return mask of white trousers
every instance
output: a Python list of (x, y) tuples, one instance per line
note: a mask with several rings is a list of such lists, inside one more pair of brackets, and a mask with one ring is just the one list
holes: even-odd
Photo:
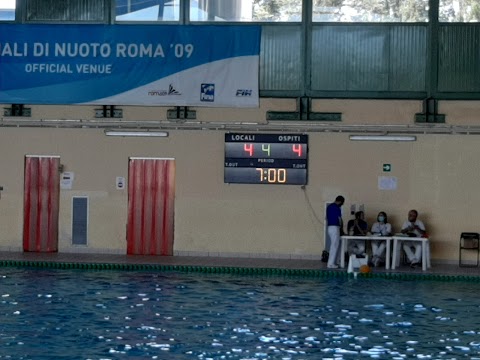
[[(403, 248), (407, 256), (409, 262), (419, 263), (421, 259), (422, 247), (422, 246), (421, 242), (404, 241)], [(414, 252), (413, 253), (412, 248), (414, 248)]]
[(381, 259), (385, 259), (385, 258), (386, 241), (385, 240), (381, 241), (382, 240), (376, 240), (371, 242), (373, 256), (375, 256), (381, 258)]
[(329, 257), (327, 265), (336, 265), (338, 264), (340, 249), (340, 227), (338, 226), (328, 226), (327, 230), (330, 238), (331, 243), (330, 241)]
[(360, 255), (364, 253), (365, 251), (365, 241), (363, 240), (350, 240), (349, 242), (348, 249), (349, 255), (353, 254)]

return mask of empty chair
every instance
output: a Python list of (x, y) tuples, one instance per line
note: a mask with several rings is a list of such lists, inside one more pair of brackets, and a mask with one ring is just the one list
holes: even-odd
[[(480, 239), (480, 234), (473, 232), (462, 232), (460, 237), (459, 252), (459, 267), (478, 267), (479, 263)], [(472, 255), (468, 256), (467, 252)]]

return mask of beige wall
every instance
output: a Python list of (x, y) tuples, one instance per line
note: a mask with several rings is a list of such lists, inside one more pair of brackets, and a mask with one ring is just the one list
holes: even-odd
[[(477, 221), (480, 194), (476, 191), (480, 169), (480, 155), (479, 138), (475, 135), (447, 135), (417, 134), (417, 142), (355, 142), (349, 140), (349, 132), (309, 131), (309, 182), (304, 190), (299, 186), (223, 184), (224, 130), (169, 130), (169, 138), (113, 138), (104, 136), (103, 129), (86, 128), (82, 129), (15, 127), (1, 127), (0, 132), (1, 165), (0, 184), (4, 189), (0, 202), (0, 250), (21, 251), (23, 218), (23, 164), (25, 155), (59, 155), (66, 171), (75, 172), (73, 190), (62, 190), (60, 202), (59, 252), (126, 252), (127, 190), (117, 190), (114, 183), (117, 176), (127, 177), (128, 157), (159, 157), (174, 158), (176, 162), (175, 234), (174, 247), (175, 254), (196, 254), (222, 256), (257, 256), (319, 258), (324, 244), (324, 207), (339, 194), (346, 196), (344, 219), (348, 221), (350, 204), (364, 204), (368, 222), (372, 223), (380, 210), (386, 211), (395, 229), (399, 229), (409, 209), (416, 208), (432, 237), (432, 261), (458, 262), (458, 242), (461, 231), (480, 231)], [(314, 103), (313, 111), (342, 112), (345, 125), (413, 125), (414, 114), (421, 111), (421, 101), (321, 100)], [(266, 110), (294, 111), (296, 102), (263, 98), (260, 109), (197, 109), (198, 121), (245, 122), (265, 123)], [(72, 196), (89, 196), (88, 247), (71, 246), (71, 218)], [(32, 106), (32, 119), (93, 119), (93, 107)], [(480, 102), (449, 102), (440, 104), (440, 112), (447, 114), (447, 124), (474, 125)], [(165, 119), (166, 108), (134, 108), (125, 107), (123, 121), (152, 121)], [(378, 176), (396, 177), (398, 186), (396, 190), (378, 190)], [(391, 173), (382, 172), (382, 164), (392, 164)], [(9, 123), (10, 119), (2, 119), (3, 126)]]

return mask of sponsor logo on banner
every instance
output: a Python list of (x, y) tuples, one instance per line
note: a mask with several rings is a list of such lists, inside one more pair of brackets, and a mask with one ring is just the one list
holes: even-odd
[(181, 95), (181, 92), (180, 92), (174, 88), (175, 87), (171, 84), (170, 83), (168, 91), (166, 90), (152, 90), (148, 91), (148, 96), (158, 96), (177, 95)]
[(215, 84), (208, 83), (203, 83), (202, 82), (201, 87), (200, 101), (207, 102), (214, 102), (215, 92)]
[(251, 97), (252, 95), (253, 90), (249, 89), (237, 89), (236, 94), (237, 97)]
[(169, 87), (168, 95), (181, 95), (181, 93), (174, 88), (172, 84), (170, 84)]

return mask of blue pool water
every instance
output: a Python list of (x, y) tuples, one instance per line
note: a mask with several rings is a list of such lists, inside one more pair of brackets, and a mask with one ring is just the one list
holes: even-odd
[(146, 272), (63, 270), (0, 268), (0, 359), (262, 359), (480, 359), (480, 284), (469, 282), (412, 281), (369, 278), (311, 278)]

